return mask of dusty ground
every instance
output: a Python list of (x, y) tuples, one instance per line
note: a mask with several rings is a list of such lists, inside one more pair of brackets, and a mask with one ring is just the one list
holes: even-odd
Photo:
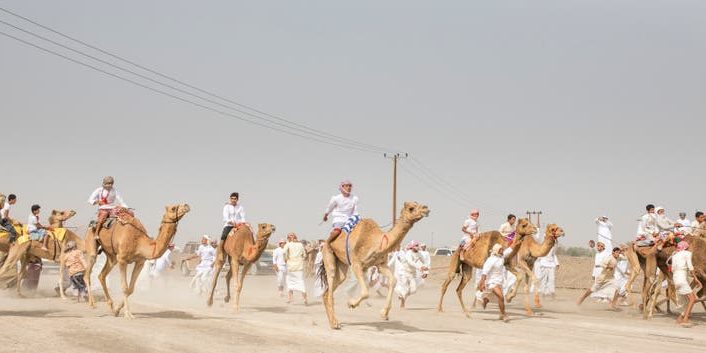
[[(560, 289), (556, 302), (548, 300), (535, 318), (525, 316), (519, 301), (509, 305), (511, 323), (497, 322), (497, 307), (492, 305), (485, 311), (476, 308), (470, 320), (462, 315), (454, 292), (456, 280), (445, 299), (445, 313), (435, 312), (443, 272), (441, 268), (410, 301), (405, 311), (394, 307), (389, 322), (381, 321), (378, 315), (383, 299), (374, 295), (367, 304), (351, 312), (345, 307), (344, 292), (338, 293), (336, 309), (343, 328), (339, 331), (330, 331), (320, 300), (315, 300), (306, 308), (298, 297), (293, 304), (287, 305), (274, 288), (274, 277), (265, 275), (248, 277), (244, 287), (241, 313), (235, 313), (222, 302), (223, 294), (218, 295), (213, 308), (206, 307), (204, 298), (188, 290), (186, 278), (174, 275), (166, 286), (150, 289), (147, 279), (140, 282), (141, 290), (134, 295), (133, 311), (137, 318), (132, 320), (111, 316), (102, 300), (97, 309), (89, 309), (86, 305), (51, 297), (55, 276), (43, 276), (39, 297), (20, 299), (6, 292), (0, 294), (0, 316), (4, 321), (4, 334), (0, 336), (0, 351), (5, 352), (207, 352), (241, 351), (254, 352), (459, 352), (472, 351), (495, 352), (515, 351), (530, 352), (697, 352), (706, 347), (706, 315), (701, 307), (697, 307), (694, 322), (698, 325), (688, 329), (675, 326), (673, 317), (659, 315), (650, 321), (643, 321), (635, 310), (626, 308), (621, 312), (610, 312), (605, 305), (587, 301), (580, 309), (573, 302), (580, 292), (574, 289)], [(435, 268), (443, 264), (443, 258), (435, 261)], [(113, 293), (118, 294), (118, 285), (112, 284)], [(582, 267), (580, 258), (572, 267)], [(562, 263), (568, 271), (570, 260)], [(570, 278), (578, 283), (582, 279)], [(468, 289), (465, 298), (471, 297)]]

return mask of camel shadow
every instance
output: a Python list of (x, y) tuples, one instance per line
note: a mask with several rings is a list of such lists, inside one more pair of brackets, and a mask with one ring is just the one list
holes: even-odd
[(263, 312), (276, 313), (283, 313), (287, 312), (287, 306), (266, 306), (262, 307), (254, 307), (248, 308), (255, 311)]
[(7, 316), (32, 317), (39, 318), (37, 317), (56, 318), (79, 318), (82, 316), (70, 315), (51, 315), (53, 314), (61, 312), (57, 310), (25, 310), (23, 311), (0, 311), (0, 317)]
[(200, 320), (204, 319), (195, 316), (189, 313), (181, 311), (173, 311), (167, 310), (169, 311), (164, 311), (149, 313), (141, 313), (137, 315), (144, 318), (149, 318), (153, 319), (157, 318), (166, 319), (195, 320)]
[(342, 324), (342, 326), (367, 326), (375, 329), (379, 332), (383, 332), (389, 330), (402, 331), (412, 333), (417, 333), (421, 332), (426, 333), (442, 333), (461, 334), (465, 334), (465, 332), (453, 330), (428, 330), (405, 324), (400, 321), (378, 321), (374, 322), (362, 322)]

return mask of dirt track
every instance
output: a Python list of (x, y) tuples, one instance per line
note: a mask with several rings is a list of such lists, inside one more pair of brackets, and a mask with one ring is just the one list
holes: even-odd
[[(308, 307), (303, 306), (300, 298), (288, 306), (276, 293), (273, 276), (255, 276), (246, 278), (241, 313), (235, 313), (222, 302), (223, 294), (217, 296), (213, 309), (205, 306), (205, 299), (187, 289), (187, 278), (172, 275), (166, 289), (151, 291), (145, 279), (139, 284), (143, 289), (134, 295), (133, 312), (138, 319), (128, 320), (110, 315), (103, 300), (93, 311), (85, 305), (53, 297), (17, 298), (6, 292), (0, 294), (0, 313), (7, 333), (0, 336), (0, 352), (36, 352), (40, 351), (75, 352), (216, 352), (233, 351), (266, 352), (363, 352), (371, 351), (414, 352), (455, 352), (470, 351), (499, 352), (512, 351), (535, 352), (639, 352), (647, 350), (655, 352), (697, 352), (706, 347), (706, 314), (697, 306), (694, 321), (697, 325), (688, 329), (675, 326), (672, 317), (659, 315), (650, 321), (643, 321), (636, 311), (626, 308), (619, 313), (608, 311), (605, 305), (587, 301), (580, 309), (574, 305), (578, 290), (561, 289), (557, 301), (547, 301), (536, 317), (525, 317), (519, 301), (509, 305), (511, 323), (497, 322), (497, 307), (492, 305), (485, 311), (476, 308), (471, 319), (467, 319), (461, 314), (454, 290), (457, 280), (450, 288), (445, 301), (445, 313), (436, 313), (441, 271), (435, 271), (435, 276), (410, 300), (406, 311), (393, 307), (389, 322), (381, 321), (378, 314), (384, 300), (375, 295), (358, 309), (351, 311), (345, 307), (345, 294), (341, 291), (337, 297), (337, 314), (344, 327), (339, 331), (330, 331), (320, 300), (315, 299)], [(54, 276), (43, 276), (40, 295), (51, 296)], [(119, 285), (112, 285), (113, 293), (118, 294)], [(471, 298), (467, 289), (465, 298)]]

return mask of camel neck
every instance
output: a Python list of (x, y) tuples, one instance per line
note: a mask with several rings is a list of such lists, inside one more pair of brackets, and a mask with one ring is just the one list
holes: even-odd
[(413, 223), (402, 219), (398, 219), (393, 227), (387, 234), (389, 240), (388, 244), (384, 250), (387, 251), (391, 251), (397, 249), (408, 232), (412, 227)]
[(256, 242), (248, 247), (254, 250), (249, 250), (244, 257), (249, 262), (253, 262), (260, 257), (260, 256), (265, 249), (266, 248), (269, 237), (262, 234), (258, 232)]
[(146, 259), (155, 259), (162, 256), (176, 233), (177, 227), (177, 223), (165, 222), (163, 221), (160, 226), (158, 235), (154, 240), (149, 238), (145, 233), (145, 236), (140, 238), (140, 243), (139, 250), (142, 256)]

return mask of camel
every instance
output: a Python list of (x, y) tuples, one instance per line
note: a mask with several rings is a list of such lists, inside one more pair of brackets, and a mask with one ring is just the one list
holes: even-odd
[[(64, 222), (72, 217), (77, 213), (73, 210), (67, 210), (63, 211), (53, 210), (48, 220), (51, 228), (55, 229), (54, 232), (61, 228), (64, 233), (62, 240), (56, 238), (51, 236), (48, 246), (48, 250), (42, 250), (40, 242), (34, 241), (29, 241), (11, 246), (7, 258), (11, 260), (6, 262), (0, 270), (3, 274), (7, 270), (13, 269), (17, 261), (21, 262), (20, 270), (16, 272), (17, 280), (16, 280), (18, 296), (22, 297), (21, 288), (21, 280), (25, 277), (27, 263), (33, 258), (47, 259), (56, 262), (60, 263), (59, 278), (59, 283), (60, 295), (62, 299), (66, 299), (64, 292), (64, 261), (63, 257), (64, 251), (67, 242), (73, 240), (77, 245), (80, 250), (84, 250), (83, 243), (83, 239), (69, 229), (64, 228)], [(1, 237), (7, 241), (6, 237)]]
[[(656, 300), (660, 290), (660, 285), (665, 278), (669, 283), (668, 300), (676, 301), (676, 297), (672, 282), (672, 276), (667, 262), (672, 254), (675, 250), (674, 246), (663, 247), (662, 251), (657, 251), (656, 247), (641, 247), (627, 246), (625, 253), (632, 270), (629, 278), (626, 284), (626, 288), (630, 289), (634, 281), (638, 276), (641, 270), (644, 275), (642, 290), (641, 307), (643, 311), (643, 318), (648, 319), (651, 317), (657, 304)], [(706, 239), (702, 238), (698, 232), (693, 235), (686, 235), (684, 240), (690, 244), (689, 250), (693, 255), (692, 261), (698, 281), (702, 284), (706, 283)], [(697, 292), (698, 301), (706, 308), (706, 289), (702, 288)], [(657, 279), (656, 268), (660, 269), (661, 275)]]
[[(115, 220), (110, 228), (102, 227), (99, 232), (99, 238), (102, 245), (102, 249), (106, 256), (106, 262), (98, 277), (106, 298), (108, 306), (114, 315), (118, 316), (122, 308), (125, 308), (124, 317), (130, 319), (134, 318), (129, 307), (128, 297), (134, 292), (135, 284), (146, 260), (156, 259), (161, 257), (176, 234), (178, 223), (190, 210), (188, 203), (178, 205), (168, 205), (162, 219), (157, 237), (153, 239), (149, 237), (144, 227), (137, 218), (131, 217), (121, 220)], [(89, 228), (85, 239), (88, 265), (84, 274), (84, 280), (88, 287), (91, 288), (91, 273), (95, 264), (98, 253), (93, 229)], [(116, 264), (119, 266), (122, 291), (124, 296), (121, 304), (115, 309), (106, 282), (106, 278)], [(88, 289), (88, 304), (95, 309), (95, 303), (91, 289)], [(135, 263), (128, 283), (127, 278), (127, 268), (129, 263)]]
[[(483, 232), (479, 234), (478, 239), (473, 246), (464, 250), (464, 260), (460, 261), (460, 253), (457, 249), (452, 255), (450, 261), (446, 279), (441, 287), (441, 293), (437, 309), (438, 312), (443, 312), (443, 299), (449, 285), (460, 271), (462, 277), (456, 291), (463, 313), (470, 318), (470, 312), (466, 307), (463, 300), (463, 290), (472, 277), (474, 268), (482, 268), (494, 244), (500, 244), (505, 248), (509, 244), (506, 238), (498, 231)], [(525, 238), (531, 238), (537, 231), (536, 227), (526, 218), (522, 218), (517, 222), (515, 240), (512, 245), (512, 252), (506, 258), (505, 263), (506, 269), (519, 278), (519, 273), (511, 263), (511, 259), (518, 250)], [(514, 286), (516, 289), (517, 283)]]
[(334, 329), (340, 329), (340, 324), (335, 315), (334, 308), (334, 292), (340, 284), (345, 281), (349, 267), (351, 268), (361, 289), (360, 297), (349, 300), (348, 304), (349, 308), (355, 308), (364, 300), (368, 298), (369, 292), (365, 277), (365, 271), (372, 266), (377, 266), (381, 274), (388, 278), (389, 284), (385, 305), (381, 312), (382, 319), (388, 320), (396, 280), (387, 264), (388, 254), (398, 249), (405, 236), (416, 222), (429, 215), (429, 210), (427, 206), (414, 202), (405, 202), (401, 211), (401, 215), (392, 228), (385, 233), (373, 219), (363, 218), (352, 231), (346, 236), (341, 235), (323, 247), (323, 263), (317, 270), (317, 274), (324, 286), (323, 301), (330, 327)]
[[(544, 241), (540, 244), (531, 236), (524, 239), (517, 252), (516, 265), (522, 273), (522, 276), (517, 277), (517, 282), (512, 291), (508, 293), (507, 300), (509, 302), (515, 297), (517, 288), (521, 282), (524, 282), (524, 288), (527, 295), (525, 306), (526, 313), (530, 316), (534, 314), (530, 306), (530, 285), (536, 288), (538, 284), (538, 280), (534, 273), (534, 264), (539, 257), (546, 256), (555, 245), (558, 238), (564, 236), (564, 230), (555, 224), (549, 224), (546, 228)], [(541, 304), (537, 293), (535, 296), (535, 307), (541, 308)]]
[[(230, 300), (230, 284), (232, 276), (235, 275), (236, 279), (235, 290), (236, 299), (233, 307), (236, 312), (239, 311), (239, 301), (244, 279), (250, 268), (260, 257), (266, 247), (270, 237), (276, 228), (274, 225), (263, 223), (258, 225), (257, 240), (253, 241), (252, 229), (248, 226), (242, 226), (232, 229), (228, 236), (221, 246), (218, 247), (216, 259), (214, 265), (213, 277), (207, 303), (209, 307), (213, 305), (213, 297), (219, 274), (223, 267), (226, 260), (230, 261), (230, 268), (226, 275), (226, 281), (227, 293), (224, 300), (227, 304)], [(240, 268), (241, 264), (243, 267), (241, 272)]]

